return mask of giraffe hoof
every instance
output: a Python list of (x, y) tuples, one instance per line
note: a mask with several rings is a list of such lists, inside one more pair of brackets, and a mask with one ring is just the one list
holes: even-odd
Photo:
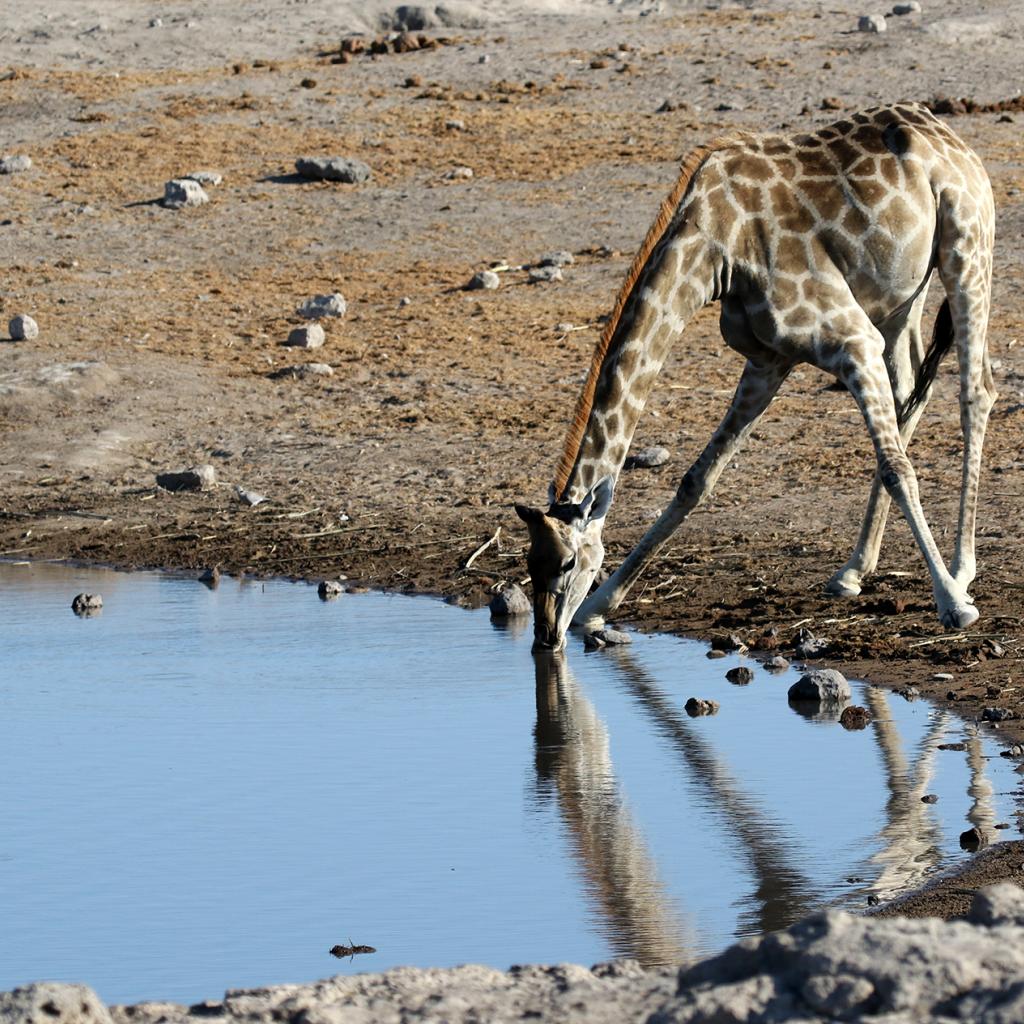
[(857, 597), (861, 592), (860, 577), (855, 573), (849, 570), (840, 570), (832, 577), (826, 585), (826, 592), (833, 596), (848, 598)]
[(943, 612), (940, 617), (942, 623), (947, 629), (962, 630), (972, 625), (979, 617), (979, 612), (974, 605), (964, 603), (955, 605)]

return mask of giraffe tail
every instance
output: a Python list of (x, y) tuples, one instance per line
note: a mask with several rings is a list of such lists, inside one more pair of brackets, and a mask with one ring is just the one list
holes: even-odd
[(935, 321), (931, 343), (919, 367), (912, 392), (897, 410), (898, 421), (901, 426), (922, 403), (926, 397), (942, 360), (951, 349), (954, 339), (954, 328), (948, 298), (943, 300)]

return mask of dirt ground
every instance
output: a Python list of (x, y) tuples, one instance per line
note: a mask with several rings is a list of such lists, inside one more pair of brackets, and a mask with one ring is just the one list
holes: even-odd
[[(512, 501), (542, 504), (589, 354), (632, 255), (687, 149), (734, 127), (780, 129), (814, 126), (871, 103), (964, 96), (985, 105), (1018, 95), (1024, 15), (1016, 1), (926, 2), (924, 14), (890, 18), (884, 35), (856, 32), (862, 2), (742, 4), (597, 3), (449, 4), (443, 22), (424, 7), (430, 49), (337, 57), (343, 37), (372, 42), (392, 7), (376, 4), (68, 0), (48, 12), (22, 4), (0, 29), (0, 148), (32, 157), (32, 169), (0, 178), (0, 315), (31, 314), (41, 326), (37, 340), (0, 343), (0, 556), (320, 578), (344, 575), (352, 585), (429, 592), (477, 605), (508, 580), (526, 581), (523, 529)], [(880, 571), (856, 600), (827, 599), (822, 586), (853, 545), (874, 467), (868, 438), (853, 403), (811, 367), (795, 372), (731, 470), (633, 592), (617, 621), (706, 638), (736, 633), (750, 646), (790, 653), (804, 630), (829, 641), (823, 661), (885, 685), (911, 686), (973, 720), (995, 706), (1018, 716), (1000, 726), (1007, 738), (1024, 739), (1024, 479), (1024, 298), (1019, 287), (1024, 206), (1024, 112), (950, 117), (987, 163), (996, 195), (998, 233), (990, 343), (1000, 397), (988, 430), (979, 519), (978, 625), (955, 634), (938, 626), (926, 573), (902, 519), (891, 522)], [(642, 419), (634, 444), (667, 446), (667, 465), (624, 473), (604, 535), (614, 567), (668, 500), (725, 408), (742, 363), (722, 345), (710, 307), (683, 334)], [(953, 547), (961, 447), (954, 367), (947, 361), (911, 450), (929, 520), (945, 553)], [(339, 290), (349, 307), (316, 352), (282, 346), (304, 298)], [(365, 160), (374, 176), (362, 186), (304, 181), (293, 172), (296, 156), (341, 155)], [(224, 175), (206, 206), (172, 212), (157, 203), (166, 180), (204, 167)], [(156, 472), (210, 462), (220, 481), (211, 491), (173, 494), (155, 487)], [(555, 248), (575, 254), (562, 282), (529, 285), (524, 267)], [(463, 291), (469, 276), (493, 263), (509, 266), (497, 291)], [(329, 364), (333, 376), (295, 375), (309, 361)], [(256, 508), (240, 503), (236, 486), (267, 495)], [(466, 559), (500, 527), (500, 539), (464, 570)]]

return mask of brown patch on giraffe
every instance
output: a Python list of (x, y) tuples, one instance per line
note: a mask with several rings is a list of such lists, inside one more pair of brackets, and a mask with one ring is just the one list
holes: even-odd
[(683, 160), (680, 172), (672, 189), (663, 202), (632, 263), (607, 323), (596, 346), (586, 380), (580, 395), (555, 474), (554, 490), (560, 496), (565, 487), (580, 450), (588, 418), (592, 409), (601, 368), (621, 320), (627, 303), (631, 297), (649, 258), (667, 230), (676, 211), (697, 171), (711, 153), (727, 144), (728, 140), (718, 139), (706, 145), (697, 147)]
[(878, 173), (878, 169), (877, 162), (874, 156), (865, 156), (851, 167), (847, 172), (849, 176), (857, 178), (862, 177), (875, 177)]
[(804, 190), (822, 221), (832, 221), (836, 219), (847, 204), (846, 198), (833, 182), (823, 183), (817, 186), (804, 186)]
[(879, 165), (881, 176), (887, 185), (891, 188), (895, 189), (900, 187), (901, 183), (901, 168), (895, 159), (880, 159)]
[(772, 180), (775, 175), (772, 163), (766, 159), (758, 157), (750, 157), (745, 154), (731, 157), (724, 162), (724, 168), (731, 181), (747, 179), (756, 182), (766, 182)]

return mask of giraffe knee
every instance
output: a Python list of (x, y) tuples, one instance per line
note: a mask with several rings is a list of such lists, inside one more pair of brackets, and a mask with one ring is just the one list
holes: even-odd
[(915, 488), (914, 471), (909, 459), (905, 455), (897, 453), (882, 455), (879, 460), (879, 473), (881, 481), (887, 492), (898, 502), (907, 497)]

